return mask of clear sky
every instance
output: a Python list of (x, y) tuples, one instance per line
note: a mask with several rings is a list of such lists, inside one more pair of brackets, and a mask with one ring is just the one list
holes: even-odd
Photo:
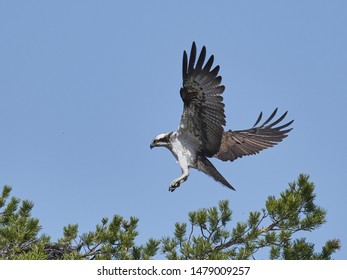
[[(336, 238), (342, 239), (342, 250), (333, 256), (337, 259), (347, 259), (346, 186), (346, 167), (347, 43), (347, 1), (213, 1), (166, 1), (4, 1), (0, 2), (0, 186), (11, 185), (15, 196), (33, 201), (35, 205), (33, 215), (39, 218), (44, 232), (56, 239), (62, 236), (62, 228), (69, 223), (79, 223), (81, 233), (92, 230), (102, 217), (111, 217), (115, 214), (140, 217), (138, 243), (143, 243), (150, 237), (158, 238), (173, 234), (174, 223), (188, 221), (187, 212), (216, 205), (223, 199), (228, 199), (234, 214), (231, 225), (247, 219), (250, 210), (261, 210), (268, 195), (277, 195), (301, 173), (308, 173), (316, 185), (317, 203), (328, 210), (327, 223), (306, 236), (319, 250), (326, 240)], [(168, 192), (169, 183), (180, 174), (180, 169), (170, 152), (165, 149), (150, 149), (149, 144), (155, 135), (177, 129), (182, 110), (180, 95), (182, 54), (184, 49), (189, 51), (193, 40), (197, 43), (198, 50), (205, 44), (208, 55), (214, 54), (226, 87), (224, 94), (228, 129), (245, 129), (253, 125), (261, 110), (267, 116), (278, 106), (280, 113), (288, 110), (288, 120), (295, 119), (291, 134), (279, 145), (256, 156), (243, 158), (231, 163), (212, 160), (216, 166), (237, 191), (230, 191), (194, 169), (187, 182), (173, 193)]]

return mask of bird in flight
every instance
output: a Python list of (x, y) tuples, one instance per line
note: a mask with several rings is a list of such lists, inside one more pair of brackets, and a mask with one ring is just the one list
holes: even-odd
[(262, 119), (262, 112), (251, 129), (223, 131), (226, 124), (223, 99), (222, 95), (225, 89), (221, 82), (222, 78), (218, 74), (220, 68), (218, 64), (213, 69), (214, 55), (210, 56), (205, 64), (206, 50), (204, 45), (198, 58), (196, 44), (193, 42), (189, 58), (185, 50), (183, 54), (183, 66), (182, 71), (183, 85), (179, 91), (184, 105), (183, 111), (178, 129), (172, 132), (160, 134), (152, 140), (150, 147), (166, 147), (171, 151), (181, 167), (182, 175), (172, 181), (168, 191), (172, 192), (188, 179), (190, 168), (194, 168), (210, 176), (215, 180), (230, 189), (235, 190), (231, 184), (225, 179), (208, 159), (213, 157), (225, 161), (233, 161), (244, 156), (256, 154), (265, 149), (273, 146), (282, 141), (293, 128), (287, 128), (292, 124), (293, 120), (284, 124), (277, 126), (286, 116), (286, 112), (276, 119), (277, 107), (273, 112), (263, 123), (259, 124)]

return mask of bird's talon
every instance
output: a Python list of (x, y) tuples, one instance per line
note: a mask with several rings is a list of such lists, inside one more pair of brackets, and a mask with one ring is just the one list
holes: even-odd
[(172, 192), (177, 188), (180, 186), (180, 182), (179, 181), (177, 182), (172, 183), (170, 187), (169, 186), (169, 191)]

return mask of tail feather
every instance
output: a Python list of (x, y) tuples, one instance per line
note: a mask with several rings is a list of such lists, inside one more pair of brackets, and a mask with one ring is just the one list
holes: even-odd
[(231, 184), (221, 175), (215, 167), (207, 158), (203, 156), (199, 156), (198, 159), (197, 164), (197, 168), (198, 170), (203, 172), (207, 175), (211, 177), (215, 180), (220, 183), (226, 187), (230, 189), (235, 190)]

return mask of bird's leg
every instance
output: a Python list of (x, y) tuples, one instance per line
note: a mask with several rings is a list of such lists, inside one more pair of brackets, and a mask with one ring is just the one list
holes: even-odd
[(174, 180), (172, 182), (169, 188), (169, 191), (172, 192), (177, 188), (183, 183), (186, 181), (189, 175), (189, 170), (188, 165), (184, 165), (186, 166), (181, 167), (182, 171), (182, 175)]

